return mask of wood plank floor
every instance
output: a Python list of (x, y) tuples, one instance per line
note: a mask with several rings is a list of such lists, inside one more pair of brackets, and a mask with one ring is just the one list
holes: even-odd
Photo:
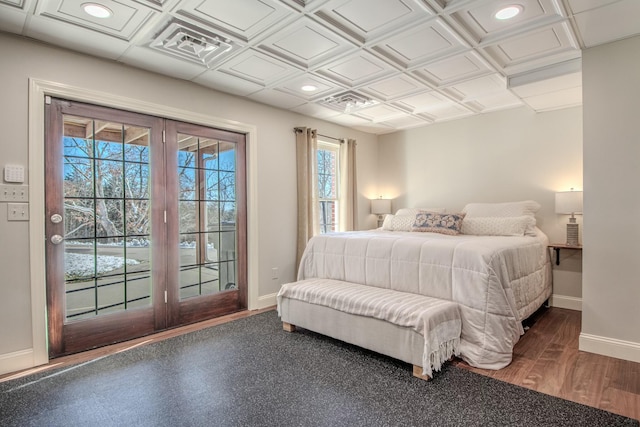
[(474, 368), (459, 359), (453, 362), (458, 366), (483, 375), (544, 393), (640, 420), (640, 364), (586, 352), (578, 351), (578, 341), (581, 328), (581, 312), (551, 307), (532, 316), (535, 322), (515, 346), (513, 361), (509, 366), (497, 371), (486, 370)]
[[(507, 367), (497, 371), (484, 370), (471, 367), (461, 360), (454, 360), (454, 364), (462, 368), (503, 381), (640, 420), (640, 363), (636, 363), (579, 351), (578, 340), (581, 327), (581, 312), (556, 308), (549, 308), (533, 316), (535, 322), (515, 347), (513, 362)], [(37, 372), (84, 362), (193, 331), (264, 312), (274, 308), (241, 312), (122, 343), (52, 360), (49, 364), (19, 372), (0, 376), (0, 382)]]

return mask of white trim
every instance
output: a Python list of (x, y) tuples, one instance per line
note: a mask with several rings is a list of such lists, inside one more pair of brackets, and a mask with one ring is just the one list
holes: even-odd
[(554, 307), (569, 309), (573, 310), (582, 311), (582, 298), (568, 296), (556, 294), (553, 294), (551, 297), (550, 305)]
[(579, 350), (603, 355), (607, 356), (640, 363), (640, 343), (621, 340), (605, 337), (582, 333), (581, 332), (579, 339)]
[(28, 349), (0, 355), (0, 375), (9, 373), (29, 368), (34, 367), (34, 353), (33, 349)]
[(277, 298), (276, 300), (277, 293), (267, 294), (269, 295), (260, 296), (258, 299), (258, 305), (255, 309), (261, 309), (271, 307), (276, 305), (277, 303)]
[(46, 294), (45, 274), (44, 185), (44, 97), (50, 96), (122, 109), (234, 131), (246, 134), (247, 146), (247, 204), (248, 272), (248, 310), (260, 308), (258, 281), (258, 232), (257, 161), (257, 127), (253, 125), (138, 100), (108, 93), (75, 87), (59, 83), (29, 78), (29, 108), (28, 112), (29, 142), (29, 179), (30, 191), (29, 210), (31, 300), (33, 344), (31, 366), (48, 363), (47, 344)]

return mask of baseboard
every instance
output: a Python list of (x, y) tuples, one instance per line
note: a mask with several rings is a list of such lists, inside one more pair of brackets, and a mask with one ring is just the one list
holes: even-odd
[(569, 309), (573, 310), (582, 311), (582, 299), (575, 297), (553, 294), (551, 297), (550, 305), (554, 307)]
[(275, 306), (277, 302), (276, 298), (277, 294), (278, 293), (273, 293), (271, 294), (270, 294), (258, 297), (257, 307), (255, 308), (260, 309), (261, 309), (273, 306)]
[(33, 349), (28, 349), (0, 355), (0, 375), (34, 367), (34, 356)]
[(640, 363), (640, 343), (627, 341), (581, 333), (579, 339), (579, 350), (616, 358)]

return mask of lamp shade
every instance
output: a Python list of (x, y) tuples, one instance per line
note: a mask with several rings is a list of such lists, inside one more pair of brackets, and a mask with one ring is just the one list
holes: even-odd
[(565, 192), (559, 192), (555, 194), (555, 212), (558, 214), (582, 214), (583, 206), (583, 191), (567, 191)]
[(383, 214), (389, 214), (391, 211), (391, 199), (371, 199), (371, 213), (380, 215)]

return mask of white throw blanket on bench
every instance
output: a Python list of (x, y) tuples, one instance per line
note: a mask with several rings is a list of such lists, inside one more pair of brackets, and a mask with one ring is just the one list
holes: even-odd
[(423, 375), (432, 376), (432, 371), (439, 371), (443, 363), (458, 353), (461, 330), (461, 322), (458, 305), (453, 302), (406, 292), (400, 292), (387, 289), (335, 280), (319, 279), (308, 279), (283, 285), (277, 296), (279, 309), (282, 297), (329, 307), (347, 313), (375, 318), (405, 327), (410, 327), (424, 337), (423, 368)]

